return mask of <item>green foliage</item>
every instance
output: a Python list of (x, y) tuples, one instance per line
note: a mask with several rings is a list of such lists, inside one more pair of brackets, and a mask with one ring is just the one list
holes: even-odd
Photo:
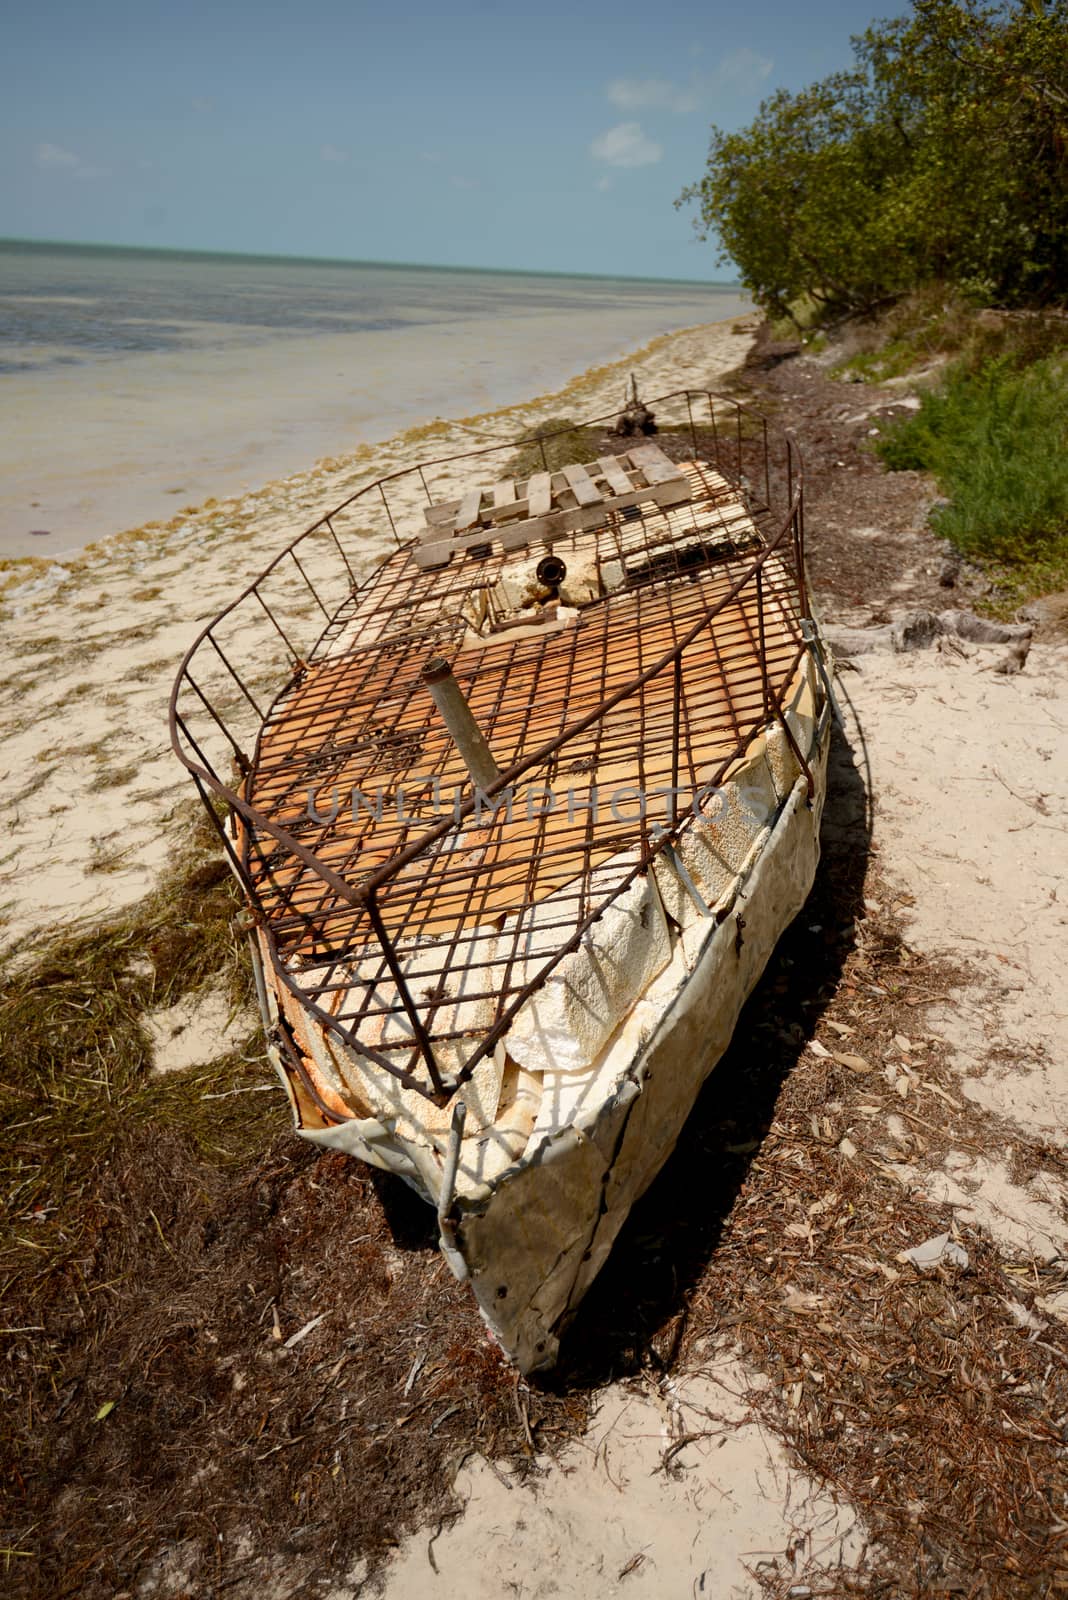
[(713, 128), (707, 171), (676, 203), (697, 203), (701, 233), (718, 232), (725, 258), (734, 258), (746, 286), (769, 315), (784, 316), (804, 296), (819, 303), (827, 314), (863, 311), (936, 279), (981, 302), (1063, 301), (1068, 293), (1068, 0), (1020, 0), (985, 7), (979, 0), (914, 0), (910, 15), (875, 26), (853, 41), (856, 66), (795, 94), (780, 90), (763, 103), (756, 121), (736, 134)]
[(1036, 562), (1059, 570), (1068, 558), (1068, 355), (1062, 352), (1021, 367), (1008, 353), (974, 371), (967, 359), (955, 365), (938, 391), (925, 395), (920, 410), (879, 441), (880, 454), (890, 468), (931, 471), (948, 501), (932, 518), (936, 530), (968, 557), (1012, 565)]
[(852, 321), (849, 332), (850, 354), (833, 369), (833, 376), (855, 374), (867, 381), (881, 382), (951, 358), (976, 373), (991, 360), (1005, 359), (1018, 368), (1068, 346), (1068, 316), (1027, 310), (979, 312), (960, 292), (940, 283), (912, 292), (875, 317)]

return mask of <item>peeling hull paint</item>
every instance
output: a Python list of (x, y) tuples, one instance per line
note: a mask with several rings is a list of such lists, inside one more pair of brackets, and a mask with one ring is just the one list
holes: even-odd
[[(457, 1236), (482, 1313), (507, 1352), (525, 1373), (552, 1367), (557, 1358), (560, 1338), (609, 1253), (626, 1216), (668, 1159), (703, 1083), (728, 1046), (740, 1010), (761, 975), (781, 933), (804, 904), (816, 872), (829, 725), (827, 718), (812, 771), (817, 779), (816, 800), (809, 806), (806, 781), (799, 777), (735, 903), (745, 914), (745, 939), (737, 952), (735, 918), (728, 918), (710, 933), (695, 969), (681, 987), (619, 1089), (587, 1127), (564, 1128), (530, 1160), (504, 1176), (490, 1200), (476, 1210), (462, 1211)], [(560, 1216), (574, 1218), (574, 1231), (561, 1243)]]
[[(704, 1082), (728, 1046), (741, 1008), (759, 979), (783, 930), (802, 908), (815, 876), (830, 730), (829, 706), (824, 705), (809, 751), (816, 793), (810, 802), (806, 777), (798, 775), (771, 826), (765, 827), (705, 937), (691, 971), (686, 967), (678, 940), (677, 959), (653, 984), (651, 996), (663, 1011), (607, 1098), (543, 1139), (496, 1178), (488, 1196), (458, 1198), (453, 1205), (446, 1258), (457, 1276), (467, 1276), (485, 1321), (512, 1360), (526, 1373), (550, 1368), (557, 1359), (560, 1339), (609, 1253), (627, 1215), (669, 1157)], [(382, 1121), (366, 1117), (331, 1128), (299, 1130), (313, 1143), (345, 1151), (401, 1177), (433, 1205), (437, 1199), (441, 1172), (431, 1148), (399, 1140)], [(617, 1031), (616, 1048), (631, 1019), (625, 1017)]]

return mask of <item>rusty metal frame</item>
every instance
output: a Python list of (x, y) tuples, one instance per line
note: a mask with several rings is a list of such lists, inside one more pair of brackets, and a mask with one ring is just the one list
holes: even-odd
[[(241, 593), (200, 631), (180, 663), (168, 709), (172, 748), (189, 771), (253, 908), (276, 977), (311, 1017), (358, 1055), (389, 1072), (406, 1087), (439, 1101), (465, 1080), (508, 1029), (518, 1012), (611, 904), (694, 819), (699, 799), (672, 816), (666, 829), (630, 825), (639, 858), (604, 897), (588, 896), (584, 878), (570, 934), (497, 1012), (454, 1078), (446, 1081), (435, 1058), (433, 1036), (413, 993), (379, 903), (379, 895), (422, 855), (434, 850), (476, 810), (477, 796), (469, 795), (450, 817), (424, 830), (371, 871), (343, 876), (249, 799), (261, 754), (263, 733), (276, 709), (343, 636), (355, 603), (373, 587), (378, 569), (360, 586), (338, 530), (346, 515), (380, 501), (393, 538), (403, 550), (387, 489), (398, 480), (417, 476), (428, 505), (434, 497), (426, 475), (465, 461), (472, 465), (516, 446), (511, 440), (423, 463), (369, 482), (291, 541)], [(791, 732), (783, 705), (784, 685), (811, 644), (804, 564), (803, 468), (795, 437), (788, 431), (773, 439), (766, 417), (706, 390), (679, 390), (650, 402), (659, 408), (683, 401), (694, 453), (703, 455), (736, 489), (745, 481), (747, 506), (762, 540), (745, 568), (721, 596), (658, 658), (506, 770), (487, 793), (497, 797), (538, 768), (553, 771), (565, 747), (630, 700), (642, 708), (645, 690), (665, 673), (673, 674), (676, 690), (670, 738), (671, 787), (676, 788), (681, 761), (679, 690), (684, 655), (743, 594), (756, 596), (761, 687), (760, 711), (743, 724), (732, 706), (736, 739), (712, 783), (716, 785), (752, 739), (770, 720), (780, 722), (811, 788), (811, 771)], [(364, 1042), (329, 1009), (330, 984), (315, 992), (301, 985), (279, 941), (272, 905), (282, 905), (313, 941), (320, 938), (331, 972), (341, 957), (325, 932), (327, 894), (368, 918), (383, 959), (378, 972), (398, 997), (385, 1010), (405, 1014), (412, 1029), (412, 1050), (406, 1067)], [(237, 669), (220, 636), (223, 625), (243, 614), (246, 603), (259, 610), (284, 647), (288, 669), (264, 708), (261, 686)], [(769, 683), (765, 629), (768, 562), (787, 556), (792, 581), (791, 614), (797, 626), (792, 658), (781, 667), (778, 692)], [(325, 623), (304, 651), (296, 646), (271, 603), (270, 585), (285, 568), (289, 562)], [(251, 751), (227, 705), (205, 683), (216, 660), (257, 724)], [(279, 873), (280, 861), (297, 862), (322, 885), (324, 893), (314, 914), (300, 908)], [(238, 776), (228, 779), (191, 725), (201, 714), (221, 737)], [(325, 535), (342, 564), (328, 595), (308, 570)], [(782, 589), (773, 584), (778, 623), (782, 624)], [(225, 826), (212, 799), (225, 803), (230, 827)], [(582, 423), (592, 427), (612, 421), (613, 413)], [(390, 634), (382, 647), (404, 643)], [(508, 970), (517, 958), (518, 932)], [(537, 440), (545, 457), (546, 433)]]

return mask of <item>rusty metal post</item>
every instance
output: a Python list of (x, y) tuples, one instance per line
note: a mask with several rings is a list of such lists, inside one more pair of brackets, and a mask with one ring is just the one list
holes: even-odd
[(476, 788), (485, 791), (499, 780), (501, 772), (473, 715), (469, 705), (452, 672), (450, 664), (443, 657), (434, 657), (423, 668), (422, 677)]
[(758, 621), (759, 653), (762, 684), (764, 716), (769, 716), (771, 708), (771, 697), (768, 672), (763, 573), (763, 567), (758, 567), (756, 571), (756, 585)]

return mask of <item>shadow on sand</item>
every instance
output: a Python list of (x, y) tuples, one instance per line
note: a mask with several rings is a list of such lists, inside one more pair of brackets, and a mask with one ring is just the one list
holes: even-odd
[[(810, 899), (783, 937), (739, 1020), (731, 1046), (711, 1074), (665, 1167), (627, 1220), (606, 1265), (586, 1297), (563, 1340), (558, 1368), (539, 1382), (555, 1392), (591, 1388), (639, 1370), (649, 1359), (669, 1366), (685, 1331), (688, 1300), (712, 1257), (752, 1161), (773, 1118), (779, 1093), (836, 988), (861, 915), (871, 833), (863, 736), (853, 743), (835, 726), (829, 759), (828, 790), (821, 833), (821, 861)], [(371, 1178), (399, 1248), (424, 1249), (436, 1246), (436, 1221), (430, 1208), (400, 1180), (375, 1171)]]
[(562, 1343), (560, 1363), (545, 1385), (555, 1390), (592, 1387), (637, 1371), (649, 1360), (669, 1366), (685, 1333), (689, 1300), (720, 1240), (724, 1225), (775, 1114), (779, 1094), (838, 984), (845, 959), (854, 945), (856, 920), (863, 917), (863, 896), (871, 836), (866, 757), (861, 734), (853, 742), (836, 726), (833, 733), (818, 874), (806, 906), (783, 935), (764, 974), (742, 1013), (729, 1049), (712, 1072), (665, 1167), (627, 1220), (606, 1265), (587, 1295)]

